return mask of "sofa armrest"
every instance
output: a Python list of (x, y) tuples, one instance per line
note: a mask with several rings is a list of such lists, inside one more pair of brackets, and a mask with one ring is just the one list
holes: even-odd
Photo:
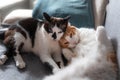
[(32, 17), (32, 10), (30, 9), (16, 9), (18, 10), (14, 10), (6, 16), (2, 23), (3, 24), (12, 24), (21, 19), (28, 18), (28, 17)]
[(1, 2), (0, 7), (0, 14), (2, 17), (3, 20), (5, 16), (9, 14), (12, 10), (19, 9), (28, 9), (29, 7), (29, 3), (28, 5), (29, 1), (30, 0), (0, 0), (0, 4)]

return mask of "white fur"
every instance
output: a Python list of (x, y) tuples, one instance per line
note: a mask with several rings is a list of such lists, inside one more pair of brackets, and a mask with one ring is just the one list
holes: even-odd
[(6, 55), (1, 55), (0, 58), (0, 65), (4, 64), (8, 58)]
[(20, 54), (17, 53), (15, 57), (14, 55), (14, 59), (17, 67), (21, 69), (25, 67), (26, 65), (22, 58)]
[(82, 28), (78, 29), (78, 34), (80, 39), (80, 43), (73, 49), (73, 53), (74, 52), (78, 54), (78, 57), (72, 59), (72, 60), (71, 64), (57, 73), (53, 75), (45, 77), (43, 80), (116, 80), (117, 76), (117, 74), (113, 67), (114, 64), (110, 62), (107, 60), (107, 56), (108, 54), (113, 52), (113, 48), (110, 41), (107, 37), (105, 30), (101, 25), (100, 27), (98, 27), (97, 31), (92, 30), (94, 29), (90, 29)]

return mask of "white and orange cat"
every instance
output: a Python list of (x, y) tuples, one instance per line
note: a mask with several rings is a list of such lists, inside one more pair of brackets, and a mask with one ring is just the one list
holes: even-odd
[(52, 75), (47, 77), (46, 76), (44, 80), (116, 80), (117, 78), (117, 72), (116, 57), (114, 52), (113, 47), (110, 40), (107, 36), (106, 32), (103, 26), (98, 26), (96, 32), (94, 29), (82, 28), (77, 28), (73, 26), (69, 26), (66, 31), (65, 33), (59, 42), (60, 42), (60, 44), (63, 49), (63, 54), (70, 63), (67, 67), (63, 69), (54, 75)]

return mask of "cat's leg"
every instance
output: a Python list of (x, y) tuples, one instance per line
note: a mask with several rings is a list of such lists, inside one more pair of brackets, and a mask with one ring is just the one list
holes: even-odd
[(64, 68), (64, 65), (62, 57), (62, 52), (61, 51), (57, 51), (57, 52), (53, 54), (53, 58), (59, 67), (60, 68)]
[(13, 50), (14, 48), (14, 53), (13, 57), (15, 61), (16, 66), (21, 69), (26, 67), (26, 65), (21, 55), (20, 56), (20, 51), (23, 49), (26, 38), (19, 32), (15, 33), (15, 35), (13, 37), (15, 42), (14, 43)]
[(74, 56), (75, 58), (76, 56), (76, 54), (71, 51), (71, 50), (67, 48), (63, 48), (62, 51), (62, 53), (64, 56), (68, 61), (69, 64)]
[(21, 56), (17, 51), (16, 54), (14, 57), (15, 62), (17, 67), (21, 69), (26, 67), (26, 65)]
[(2, 41), (0, 43), (0, 55), (1, 53), (0, 58), (0, 65), (4, 64), (9, 57), (12, 53), (10, 53), (8, 48), (9, 44), (12, 45), (10, 43), (14, 42), (13, 41), (11, 37), (8, 37), (6, 38)]
[(22, 43), (18, 46), (16, 46), (14, 53), (14, 59), (17, 67), (21, 69), (24, 68), (25, 68), (26, 65), (21, 55), (20, 54), (20, 49), (23, 45), (23, 43)]
[(0, 42), (0, 65), (4, 64), (8, 58), (8, 56), (7, 47), (3, 44)]
[(59, 71), (59, 67), (58, 66), (55, 62), (50, 55), (40, 55), (40, 58), (42, 62), (46, 65), (50, 66), (52, 70), (53, 73), (55, 73)]

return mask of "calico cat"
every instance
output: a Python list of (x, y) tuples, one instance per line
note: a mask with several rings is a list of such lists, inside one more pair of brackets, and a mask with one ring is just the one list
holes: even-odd
[[(39, 56), (42, 62), (45, 63), (46, 63), (53, 68), (53, 73), (57, 72), (59, 69), (64, 67), (63, 62), (61, 56), (61, 48), (58, 41), (62, 36), (66, 30), (66, 29), (68, 25), (69, 16), (65, 17), (66, 18), (62, 18), (52, 17), (47, 14), (48, 13), (43, 13), (43, 15), (45, 19), (46, 20), (42, 21), (36, 19), (30, 18), (19, 21), (17, 25), (12, 25), (4, 34), (4, 41), (3, 41), (5, 45), (7, 45), (12, 52), (13, 56), (16, 63), (16, 66), (19, 68), (23, 68), (25, 67), (25, 63), (22, 58), (20, 54), (20, 51), (28, 52), (32, 52), (38, 56)], [(7, 58), (8, 58), (8, 54), (3, 54), (1, 58), (0, 56), (0, 63), (3, 64), (4, 64)], [(25, 24), (26, 23), (28, 24)]]
[[(102, 26), (97, 27), (97, 30), (85, 28), (77, 28), (73, 26), (68, 26), (70, 27), (67, 27), (66, 31), (62, 38), (59, 40), (60, 44), (63, 49), (63, 53), (68, 60), (71, 60), (71, 63), (65, 68), (61, 70), (61, 71), (54, 75), (49, 76), (42, 80), (116, 80), (117, 78), (117, 68), (116, 57), (114, 52), (113, 47), (110, 40), (107, 35), (104, 27)], [(76, 57), (72, 57), (72, 56), (74, 53), (78, 55)], [(69, 55), (69, 56), (66, 55), (70, 54)]]

